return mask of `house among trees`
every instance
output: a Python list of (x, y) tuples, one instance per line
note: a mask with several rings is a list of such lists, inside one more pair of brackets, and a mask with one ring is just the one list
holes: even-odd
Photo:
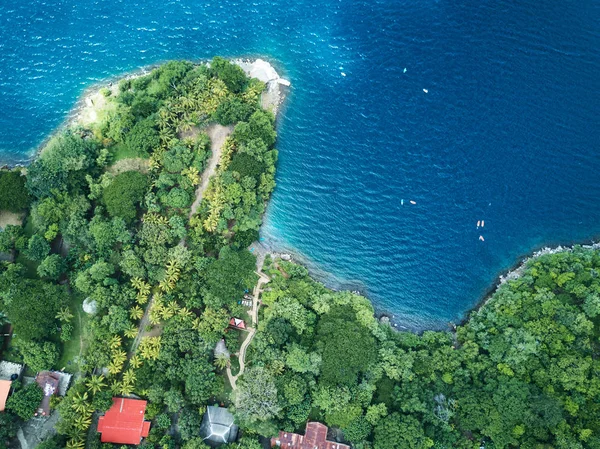
[(60, 379), (60, 377), (58, 373), (47, 371), (41, 371), (36, 376), (35, 380), (42, 390), (44, 394), (42, 401), (34, 416), (48, 416), (50, 413), (50, 398), (53, 396), (58, 394)]
[(236, 441), (238, 430), (238, 426), (234, 424), (234, 417), (226, 408), (214, 406), (208, 406), (201, 425), (200, 434), (205, 443), (215, 446), (226, 443), (230, 443)]
[(5, 409), (6, 401), (10, 392), (12, 384), (13, 383), (9, 380), (0, 380), (0, 412), (4, 411)]
[(232, 327), (236, 329), (246, 330), (246, 324), (244, 321), (244, 320), (237, 318), (231, 318), (229, 324)]
[(283, 449), (350, 449), (350, 446), (331, 441), (327, 441), (327, 434), (328, 428), (323, 424), (316, 422), (308, 422), (306, 426), (305, 436), (298, 434), (280, 431), (278, 438), (271, 438), (271, 447), (279, 447)]
[(135, 399), (130, 399), (113, 397), (113, 405), (105, 414), (99, 418), (97, 430), (101, 435), (101, 442), (106, 443), (127, 444), (136, 445), (140, 444), (141, 439), (148, 436), (151, 422), (144, 420), (144, 417), (147, 401)]
[(23, 369), (23, 365), (5, 361), (1, 361), (0, 364), (0, 412), (4, 411), (5, 407), (6, 401), (10, 393), (11, 387), (14, 380), (18, 379)]

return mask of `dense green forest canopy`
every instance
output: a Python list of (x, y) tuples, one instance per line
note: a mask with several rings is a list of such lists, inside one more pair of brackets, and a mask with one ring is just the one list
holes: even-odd
[[(348, 292), (333, 292), (311, 279), (304, 267), (267, 256), (261, 275), (269, 277), (262, 294), (256, 333), (246, 353), (244, 372), (233, 385), (225, 373), (241, 371), (237, 353), (248, 334), (227, 326), (233, 316), (254, 322), (242, 300), (258, 284), (257, 257), (247, 249), (257, 238), (263, 214), (273, 188), (277, 156), (273, 114), (259, 107), (264, 85), (224, 59), (217, 58), (208, 66), (176, 61), (102, 91), (105, 100), (95, 123), (70, 129), (55, 136), (27, 170), (0, 173), (0, 198), (12, 198), (1, 209), (27, 212), (23, 226), (7, 226), (0, 234), (0, 250), (8, 261), (0, 262), (0, 320), (11, 322), (16, 332), (2, 358), (26, 364), (30, 374), (43, 369), (65, 369), (80, 376), (64, 398), (50, 402), (60, 413), (56, 436), (41, 444), (42, 449), (101, 447), (97, 433), (89, 429), (96, 416), (110, 407), (112, 396), (136, 395), (149, 401), (145, 417), (153, 422), (149, 436), (142, 444), (147, 449), (205, 449), (199, 431), (205, 406), (222, 403), (232, 411), (243, 432), (236, 449), (259, 449), (258, 436), (271, 437), (281, 430), (303, 432), (306, 420), (318, 420), (337, 430), (337, 438), (361, 449), (466, 448), (600, 449), (600, 250), (580, 247), (531, 260), (519, 278), (507, 282), (455, 332), (400, 333), (376, 319), (369, 300)], [(16, 384), (5, 413), (0, 413), (0, 449), (14, 442), (17, 428), (32, 415), (40, 390)], [(200, 180), (212, 154), (207, 131), (218, 122), (232, 130), (221, 147), (217, 167), (204, 191)], [(215, 345), (223, 339), (231, 355), (214, 353)]]

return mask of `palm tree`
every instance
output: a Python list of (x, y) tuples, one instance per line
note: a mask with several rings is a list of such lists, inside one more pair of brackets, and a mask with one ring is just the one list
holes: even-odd
[(73, 398), (71, 407), (76, 411), (81, 414), (83, 414), (83, 412), (88, 410), (89, 406), (88, 402), (88, 394), (89, 393), (85, 392), (83, 394), (79, 393), (76, 393)]
[(121, 384), (119, 381), (116, 380), (111, 384), (110, 388), (111, 392), (116, 395), (120, 393), (121, 389)]
[(91, 424), (91, 417), (89, 416), (81, 415), (74, 420), (74, 427), (78, 429), (83, 430), (87, 429)]
[(95, 394), (101, 391), (103, 387), (107, 386), (106, 385), (104, 381), (104, 377), (102, 376), (92, 376), (87, 380), (86, 384), (87, 388), (93, 393), (91, 394)]
[(142, 284), (144, 284), (144, 280), (139, 277), (133, 277), (130, 282), (135, 289), (139, 290)]
[(195, 167), (190, 167), (185, 169), (181, 172), (182, 176), (183, 176), (187, 177), (191, 184), (194, 186), (198, 184), (200, 180), (199, 170)]
[(138, 292), (138, 293), (136, 296), (136, 300), (137, 304), (142, 305), (146, 304), (148, 301), (148, 295), (144, 295)]
[(133, 385), (122, 381), (121, 386), (119, 393), (124, 396), (128, 396), (132, 394), (133, 390)]
[(67, 323), (71, 321), (71, 320), (74, 316), (70, 311), (69, 307), (64, 307), (56, 314), (55, 318)]
[(108, 370), (111, 375), (116, 375), (121, 372), (122, 365), (113, 361), (108, 366)]
[(66, 444), (66, 449), (84, 449), (85, 447), (85, 443), (83, 439), (76, 439), (74, 438), (69, 440)]
[(192, 329), (198, 331), (201, 329), (202, 325), (202, 319), (201, 321), (200, 317), (197, 317), (193, 320), (192, 325)]
[(109, 343), (109, 347), (114, 350), (120, 348), (122, 343), (121, 338), (119, 335), (115, 335), (110, 339)]
[(124, 335), (128, 338), (132, 338), (131, 339), (135, 338), (138, 332), (138, 328), (132, 324), (129, 328), (124, 331)]
[(132, 384), (134, 384), (136, 379), (136, 376), (134, 371), (130, 367), (123, 375), (123, 380), (122, 378), (123, 383)]
[(131, 319), (136, 320), (140, 320), (143, 316), (144, 312), (142, 308), (137, 305), (130, 309), (129, 314)]
[(156, 337), (144, 337), (141, 342), (139, 350), (142, 358), (149, 360), (156, 360), (160, 353), (161, 344), (161, 340), (160, 335)]
[(141, 367), (142, 363), (141, 359), (137, 355), (133, 355), (130, 359), (129, 363), (132, 368), (137, 369)]
[(125, 351), (121, 350), (117, 350), (112, 352), (112, 357), (114, 362), (118, 364), (123, 365), (123, 364), (127, 358)]
[(225, 369), (229, 364), (229, 357), (226, 353), (221, 353), (216, 356), (216, 357), (214, 361), (214, 365), (219, 369)]
[(179, 312), (180, 308), (178, 304), (175, 300), (173, 300), (169, 302), (166, 308), (171, 316), (173, 316), (177, 314)]
[(178, 315), (181, 317), (185, 319), (186, 319), (192, 316), (193, 314), (187, 307), (183, 307), (179, 310)]
[(151, 309), (149, 315), (149, 320), (150, 324), (155, 325), (159, 324), (161, 322), (162, 316), (163, 307), (161, 304), (157, 304), (159, 305), (154, 304)]
[(139, 286), (138, 290), (140, 294), (147, 296), (149, 295), (151, 288), (149, 284), (145, 282), (142, 282)]

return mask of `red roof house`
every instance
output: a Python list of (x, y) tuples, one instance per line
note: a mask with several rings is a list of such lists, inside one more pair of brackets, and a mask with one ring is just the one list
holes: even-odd
[(246, 329), (246, 325), (244, 321), (244, 320), (237, 318), (231, 318), (229, 324), (233, 328), (245, 330)]
[(0, 412), (5, 410), (5, 404), (11, 389), (12, 383), (10, 380), (0, 380)]
[(147, 437), (150, 429), (150, 422), (144, 421), (144, 417), (147, 401), (134, 399), (118, 398), (114, 397), (112, 407), (105, 414), (99, 418), (97, 431), (101, 433), (101, 442), (106, 443), (127, 444), (138, 445), (143, 437)]
[(351, 449), (348, 445), (337, 443), (338, 442), (327, 441), (327, 434), (328, 428), (323, 424), (316, 422), (308, 422), (304, 436), (298, 434), (280, 431), (278, 438), (271, 438), (271, 447), (279, 447), (283, 449)]

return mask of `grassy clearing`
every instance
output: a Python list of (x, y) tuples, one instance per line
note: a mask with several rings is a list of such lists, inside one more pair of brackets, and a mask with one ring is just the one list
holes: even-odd
[(240, 369), (240, 366), (238, 357), (232, 355), (230, 359), (231, 372), (233, 376), (237, 375)]
[(110, 151), (112, 158), (113, 163), (123, 159), (136, 158), (143, 158), (147, 159), (148, 155), (141, 154), (137, 151), (133, 150), (128, 146), (122, 143), (118, 143), (110, 148)]
[(62, 354), (58, 364), (58, 368), (70, 373), (76, 373), (79, 369), (79, 358), (83, 351), (87, 335), (86, 332), (88, 320), (88, 316), (83, 310), (82, 306), (84, 298), (75, 294), (71, 296), (69, 307), (74, 316), (71, 322), (74, 327), (72, 338), (63, 344)]
[(207, 405), (215, 405), (213, 404), (223, 405), (227, 407), (231, 404), (231, 394), (233, 390), (226, 374), (224, 371), (222, 376), (224, 383), (224, 387), (222, 391), (217, 395), (210, 398)]

